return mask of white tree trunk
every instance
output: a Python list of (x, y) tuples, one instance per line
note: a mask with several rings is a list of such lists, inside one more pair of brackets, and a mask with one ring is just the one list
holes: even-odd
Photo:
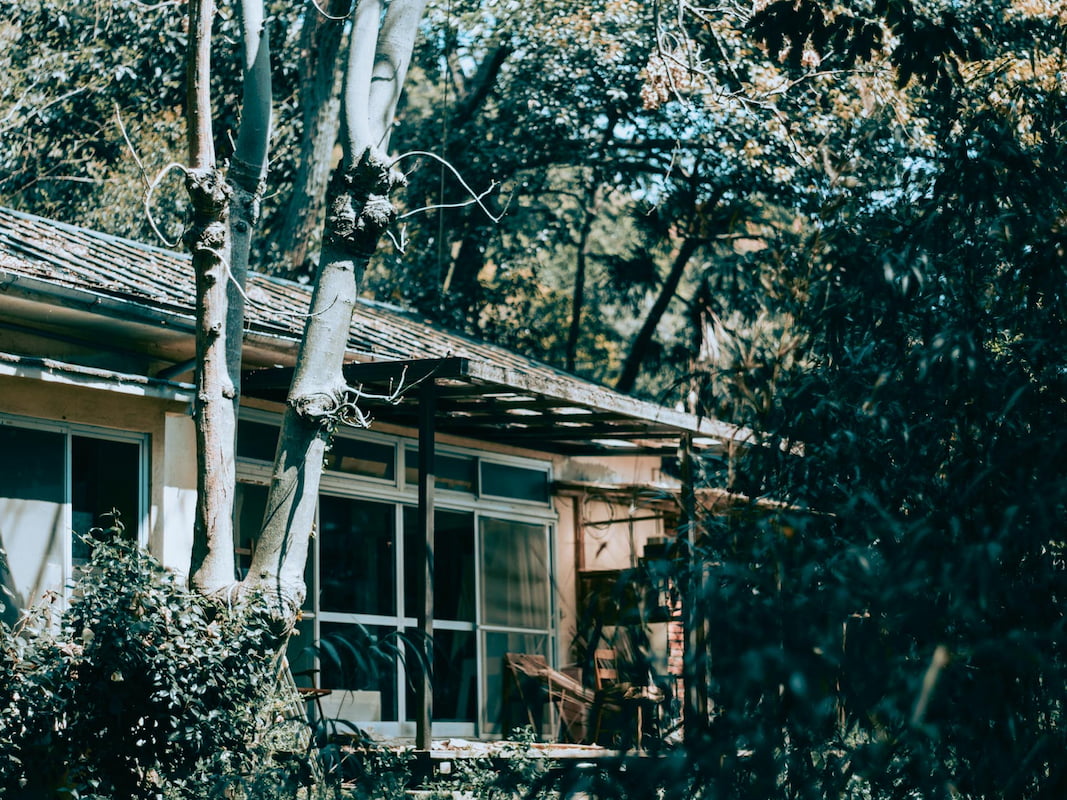
[(216, 165), (213, 141), (210, 90), (210, 47), (212, 22), (215, 14), (214, 0), (189, 0), (189, 53), (187, 78), (188, 158), (187, 185), (193, 208), (193, 221), (184, 239), (190, 251), (196, 278), (196, 396), (194, 404), (197, 438), (197, 496), (190, 579), (192, 585), (204, 592), (214, 591), (225, 578), (225, 558), (229, 551), (230, 577), (232, 581), (232, 509), (235, 480), (233, 441), (236, 429), (235, 390), (227, 364), (227, 265), (230, 258), (229, 215), (230, 191)]
[(185, 239), (192, 254), (197, 286), (197, 341), (196, 400), (198, 491), (189, 584), (203, 593), (212, 594), (228, 589), (234, 583), (233, 512), (236, 485), (235, 452), (244, 311), (243, 293), (252, 238), (256, 230), (270, 133), (271, 101), (270, 53), (264, 21), (262, 0), (241, 0), (244, 53), (244, 90), (241, 121), (235, 154), (227, 177), (219, 171), (214, 150), (210, 90), (210, 36), (215, 10), (212, 0), (191, 0), (189, 6), (190, 44), (188, 78), (189, 166), (187, 183), (193, 206), (193, 223)]
[(353, 424), (354, 391), (345, 385), (342, 372), (353, 308), (367, 262), (396, 214), (390, 195), (403, 180), (384, 152), (426, 0), (391, 0), (383, 21), (381, 0), (360, 0), (355, 9), (342, 97), (342, 139), (345, 156), (330, 181), (322, 252), (311, 307), (284, 416), (263, 525), (245, 587), (266, 591), (280, 619), (294, 620), (306, 594), (303, 577), (317, 500), (324, 450), (337, 424)]

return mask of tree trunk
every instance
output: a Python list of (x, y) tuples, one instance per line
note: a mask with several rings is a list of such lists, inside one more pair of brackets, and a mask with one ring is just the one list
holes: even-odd
[[(444, 278), (439, 295), (436, 299), (435, 314), (446, 319), (449, 324), (459, 327), (472, 319), (476, 321), (479, 316), (473, 312), (478, 305), (482, 295), (482, 287), (478, 277), (485, 265), (484, 246), (484, 228), (468, 220), (465, 225), (457, 215), (453, 217), (457, 224), (448, 227), (453, 231), (465, 227), (465, 234)], [(440, 225), (440, 247), (447, 252), (444, 232), (446, 225)], [(445, 214), (446, 210), (441, 208), (440, 213)]]
[(587, 273), (588, 243), (593, 224), (597, 214), (599, 204), (598, 200), (599, 186), (594, 185), (591, 191), (587, 191), (587, 202), (581, 207), (582, 219), (576, 243), (576, 266), (571, 308), (571, 316), (565, 353), (565, 370), (575, 372), (578, 343), (581, 330), (581, 321), (585, 299), (585, 289)]
[(253, 240), (260, 220), (263, 185), (267, 170), (268, 149), (271, 132), (272, 81), (269, 44), (262, 0), (243, 0), (238, 6), (241, 19), (243, 51), (243, 92), (240, 124), (235, 149), (227, 175), (233, 194), (230, 229), (231, 246), (229, 296), (229, 310), (227, 321), (228, 365), (235, 392), (235, 413), (240, 401), (240, 378), (245, 308), (244, 294)]
[[(197, 500), (191, 561), (191, 584), (202, 591), (211, 592), (233, 580), (232, 511), (235, 476), (233, 445), (236, 430), (235, 391), (228, 368), (227, 343), (228, 287), (227, 272), (230, 255), (229, 218), (230, 191), (215, 163), (210, 104), (210, 38), (215, 9), (212, 0), (191, 0), (189, 6), (189, 50), (187, 82), (189, 168), (187, 172), (187, 185), (193, 209), (193, 219), (184, 239), (191, 253), (196, 280), (196, 396), (194, 404), (197, 440)], [(229, 575), (225, 574), (228, 555)]]
[(676, 293), (688, 262), (701, 243), (700, 239), (688, 237), (683, 240), (676, 254), (670, 270), (658, 294), (630, 348), (616, 384), (616, 389), (621, 392), (629, 392), (633, 390), (643, 360), (654, 338), (655, 330)]
[(233, 510), (236, 482), (235, 453), (244, 311), (243, 288), (247, 274), (251, 242), (257, 223), (270, 134), (271, 100), (270, 55), (261, 0), (243, 0), (240, 6), (244, 50), (242, 120), (228, 177), (218, 171), (212, 137), (210, 98), (210, 29), (215, 10), (210, 0), (190, 3), (190, 50), (188, 80), (189, 154), (188, 188), (194, 209), (194, 220), (185, 240), (192, 254), (197, 286), (197, 355), (196, 394), (198, 491), (190, 569), (190, 585), (207, 595), (219, 592), (232, 585), (235, 577), (233, 543)]
[(297, 170), (285, 212), (281, 216), (283, 223), (273, 234), (267, 250), (273, 266), (284, 269), (291, 273), (312, 273), (309, 256), (310, 245), (322, 225), (334, 148), (337, 143), (340, 128), (339, 103), (335, 95), (338, 55), (344, 32), (344, 16), (351, 4), (350, 0), (332, 0), (327, 7), (328, 16), (321, 14), (312, 2), (307, 5), (301, 38), (300, 97), (303, 125)]
[(378, 0), (362, 0), (356, 5), (343, 93), (342, 128), (345, 155), (329, 184), (324, 241), (310, 310), (287, 403), (262, 528), (245, 587), (266, 591), (278, 621), (291, 625), (306, 593), (303, 579), (309, 539), (314, 520), (324, 451), (337, 424), (358, 424), (357, 395), (344, 381), (342, 370), (354, 304), (365, 267), (396, 212), (390, 196), (403, 179), (379, 145), (386, 142), (426, 0), (392, 0), (383, 21)]

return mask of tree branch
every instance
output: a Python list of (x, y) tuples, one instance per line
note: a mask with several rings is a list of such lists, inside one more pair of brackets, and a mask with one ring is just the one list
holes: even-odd
[(216, 9), (213, 0), (189, 0), (189, 38), (186, 82), (187, 100), (187, 138), (189, 167), (201, 171), (215, 166), (215, 156), (212, 128), (210, 74), (211, 30)]
[(364, 151), (376, 145), (370, 127), (370, 101), (371, 79), (382, 8), (382, 0), (359, 0), (355, 6), (342, 98), (341, 116), (342, 136), (345, 141), (346, 167), (351, 167)]
[(457, 128), (468, 122), (483, 104), (491, 91), (502, 68), (513, 51), (513, 47), (509, 44), (501, 43), (494, 48), (488, 57), (482, 60), (472, 80), (472, 84), (456, 105), (452, 118), (453, 123)]
[(391, 0), (378, 38), (370, 87), (368, 117), (374, 144), (383, 150), (387, 150), (395, 112), (411, 60), (420, 21), (424, 13), (427, 0)]

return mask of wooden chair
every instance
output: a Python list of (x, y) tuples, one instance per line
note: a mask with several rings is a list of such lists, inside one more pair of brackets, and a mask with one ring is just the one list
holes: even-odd
[(543, 705), (546, 701), (555, 708), (559, 718), (559, 738), (577, 743), (586, 741), (590, 714), (596, 702), (596, 694), (571, 675), (549, 667), (544, 656), (536, 654), (508, 653), (504, 655), (505, 679), (505, 691), (515, 691), (525, 708), (528, 722), (539, 733)]
[(593, 661), (594, 681), (597, 689), (594, 709), (593, 742), (612, 745), (620, 739), (625, 747), (632, 743), (638, 750), (642, 749), (642, 742), (646, 711), (654, 728), (658, 705), (663, 699), (661, 691), (655, 685), (641, 686), (619, 681), (618, 656), (617, 651), (611, 648), (602, 648), (594, 650)]
[(618, 670), (616, 664), (616, 650), (609, 648), (595, 649), (593, 663), (595, 687), (599, 690), (618, 684)]

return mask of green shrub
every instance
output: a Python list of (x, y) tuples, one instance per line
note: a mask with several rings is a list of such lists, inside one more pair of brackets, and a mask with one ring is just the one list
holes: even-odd
[(26, 617), (14, 631), (4, 627), (0, 665), (0, 759), (9, 766), (0, 777), (3, 798), (93, 797), (112, 798), (274, 797), (309, 776), (305, 726), (285, 729), (284, 701), (278, 691), (278, 640), (254, 601), (223, 609), (185, 588), (152, 557), (123, 541), (96, 545), (92, 560), (58, 626), (50, 623), (46, 608)]

